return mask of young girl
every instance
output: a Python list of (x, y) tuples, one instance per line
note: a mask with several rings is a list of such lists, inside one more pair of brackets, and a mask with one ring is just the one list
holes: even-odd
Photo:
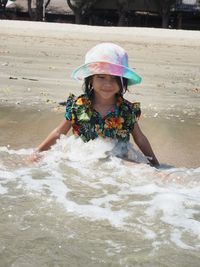
[(51, 147), (62, 134), (67, 134), (71, 127), (74, 135), (81, 138), (85, 142), (95, 139), (99, 137), (115, 139), (119, 143), (128, 144), (131, 134), (135, 142), (142, 152), (148, 159), (151, 165), (158, 167), (159, 163), (154, 153), (148, 140), (139, 127), (138, 120), (141, 113), (139, 103), (131, 103), (122, 97), (127, 90), (127, 86), (140, 83), (141, 79), (133, 70), (128, 67), (128, 56), (124, 49), (117, 45), (112, 43), (101, 43), (89, 50), (85, 58), (85, 64), (79, 67), (72, 73), (72, 77), (77, 80), (84, 80), (84, 94), (77, 97), (70, 95), (67, 101), (65, 119), (59, 126), (52, 131), (49, 135), (37, 148), (30, 158), (31, 161), (37, 160), (40, 152), (50, 149)]

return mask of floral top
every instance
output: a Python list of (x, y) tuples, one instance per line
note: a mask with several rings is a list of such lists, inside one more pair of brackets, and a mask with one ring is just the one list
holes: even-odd
[(130, 134), (134, 127), (134, 125), (141, 113), (140, 107), (140, 103), (132, 103), (126, 100), (122, 97), (118, 97), (116, 103), (115, 108), (109, 111), (107, 115), (102, 118), (100, 114), (93, 108), (91, 100), (84, 94), (76, 98), (72, 93), (68, 99), (66, 105), (66, 112), (65, 116), (66, 120), (70, 120), (72, 124), (73, 132), (74, 136), (80, 136), (84, 142), (87, 142), (94, 139), (98, 137), (107, 137), (121, 141), (129, 142)]

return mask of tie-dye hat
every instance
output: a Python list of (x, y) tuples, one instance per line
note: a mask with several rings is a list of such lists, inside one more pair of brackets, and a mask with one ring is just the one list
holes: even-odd
[(72, 72), (72, 77), (76, 80), (82, 80), (85, 78), (95, 74), (106, 74), (123, 77), (128, 79), (128, 85), (137, 84), (141, 82), (141, 77), (138, 76), (133, 70), (128, 67), (128, 56), (124, 49), (117, 45), (112, 43), (102, 43), (97, 45), (91, 49), (86, 53), (85, 60), (85, 64), (80, 66)]

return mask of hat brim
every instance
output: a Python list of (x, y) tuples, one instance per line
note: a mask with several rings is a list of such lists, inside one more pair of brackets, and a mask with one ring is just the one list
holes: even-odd
[(141, 83), (142, 78), (138, 75), (131, 69), (122, 65), (119, 65), (108, 62), (102, 61), (103, 62), (99, 61), (97, 62), (93, 62), (82, 65), (73, 71), (72, 76), (75, 80), (83, 80), (88, 77), (97, 74), (106, 74), (123, 77), (127, 79), (128, 81), (128, 85), (132, 85)]

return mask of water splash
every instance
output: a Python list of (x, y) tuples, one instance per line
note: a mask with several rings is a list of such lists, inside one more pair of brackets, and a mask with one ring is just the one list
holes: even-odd
[[(26, 165), (24, 159), (33, 149), (14, 150), (4, 147), (0, 147), (0, 152), (2, 160), (0, 167), (0, 194), (5, 197), (18, 199), (22, 194), (25, 202), (31, 195), (36, 199), (40, 199), (44, 206), (53, 202), (58, 207), (62, 207), (67, 215), (77, 222), (81, 220), (100, 224), (100, 229), (106, 225), (118, 231), (124, 231), (139, 240), (147, 240), (151, 245), (151, 254), (169, 246), (174, 246), (180, 249), (198, 251), (200, 238), (200, 168), (193, 169), (168, 167), (164, 165), (159, 169), (152, 168), (145, 163), (145, 158), (138, 152), (131, 147), (129, 152), (138, 163), (127, 161), (115, 156), (115, 144), (100, 139), (86, 144), (80, 140), (72, 137), (68, 138), (63, 136), (51, 150), (43, 153), (43, 157), (40, 162), (30, 165)], [(97, 235), (101, 236), (101, 230)]]

